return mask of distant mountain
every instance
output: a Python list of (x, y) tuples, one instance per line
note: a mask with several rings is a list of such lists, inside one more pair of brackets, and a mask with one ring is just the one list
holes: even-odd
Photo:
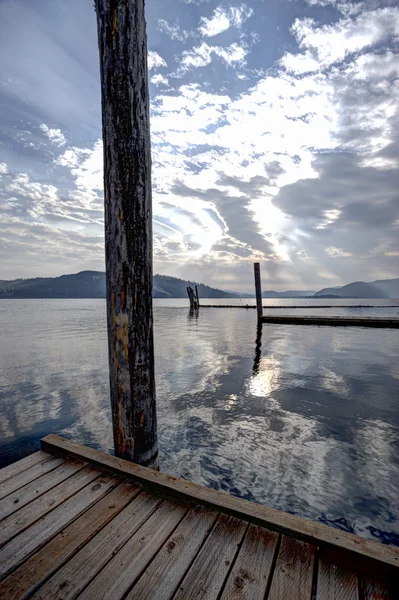
[[(332, 297), (349, 298), (387, 298), (391, 297), (388, 290), (390, 286), (385, 285), (385, 289), (377, 285), (377, 282), (369, 283), (358, 281), (360, 282), (354, 282), (341, 287), (325, 288), (315, 294), (316, 297), (324, 297), (328, 296)], [(383, 282), (386, 284), (396, 280), (388, 280), (388, 282)], [(392, 286), (391, 290), (394, 290), (394, 286)]]
[[(106, 287), (104, 272), (92, 271), (83, 271), (79, 273), (52, 278), (19, 279), (11, 281), (0, 281), (0, 298), (104, 298)], [(190, 285), (194, 287), (197, 283), (161, 275), (154, 275), (153, 280), (153, 298), (178, 298), (187, 296), (186, 287)], [(198, 283), (199, 298), (235, 298), (238, 296)]]
[(399, 299), (399, 278), (388, 280), (377, 280), (372, 283), (380, 289), (387, 293), (390, 298), (394, 298)]
[(271, 290), (269, 291), (265, 291), (261, 294), (263, 298), (291, 298), (310, 297), (316, 294), (314, 290), (302, 290), (300, 291), (290, 290), (282, 292), (278, 292)]

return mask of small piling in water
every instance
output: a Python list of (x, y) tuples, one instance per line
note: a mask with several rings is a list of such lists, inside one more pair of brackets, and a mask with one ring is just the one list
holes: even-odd
[(190, 303), (190, 310), (198, 310), (199, 308), (199, 299), (198, 290), (197, 286), (195, 286), (195, 290), (190, 286), (189, 285), (186, 289)]
[(262, 318), (263, 313), (262, 300), (261, 282), (260, 267), (260, 263), (254, 263), (254, 272), (255, 284), (256, 304), (258, 321)]

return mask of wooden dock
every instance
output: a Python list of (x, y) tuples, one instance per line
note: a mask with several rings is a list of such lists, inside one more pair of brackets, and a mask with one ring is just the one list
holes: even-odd
[(322, 317), (282, 316), (267, 315), (260, 318), (260, 323), (290, 324), (288, 325), (310, 325), (333, 326), (339, 326), (383, 328), (399, 328), (399, 319), (381, 318), (375, 318), (369, 317), (365, 318), (332, 316), (330, 317)]
[(398, 598), (399, 549), (377, 543), (304, 519), (284, 513), (148, 469), (51, 435), (42, 440), (42, 450), (0, 471), (0, 596), (1, 600), (34, 599), (64, 600), (77, 598), (87, 600), (195, 599), (344, 600), (393, 600)]

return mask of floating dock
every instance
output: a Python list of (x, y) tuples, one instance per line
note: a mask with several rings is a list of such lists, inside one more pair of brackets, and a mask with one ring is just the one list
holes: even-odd
[(321, 524), (250, 502), (148, 469), (50, 434), (41, 443), (42, 450), (0, 471), (0, 598), (5, 600), (38, 599), (64, 600), (77, 598), (87, 600), (197, 599), (308, 600), (395, 600), (399, 587), (399, 549), (361, 538)]
[(260, 323), (267, 323), (285, 324), (296, 325), (311, 325), (334, 326), (348, 326), (380, 328), (399, 328), (399, 319), (381, 318), (373, 318), (369, 317), (365, 318), (353, 317), (344, 317), (336, 316), (326, 317), (322, 316), (318, 317), (286, 316), (275, 316), (268, 315), (260, 317)]

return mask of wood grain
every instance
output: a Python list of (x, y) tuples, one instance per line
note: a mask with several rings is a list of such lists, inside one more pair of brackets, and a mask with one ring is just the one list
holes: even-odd
[(144, 492), (139, 495), (86, 545), (78, 552), (41, 587), (34, 596), (35, 600), (53, 599), (64, 600), (76, 598), (135, 533), (159, 506), (162, 500)]
[(125, 600), (134, 600), (138, 598), (142, 600), (167, 600), (171, 598), (203, 543), (216, 520), (218, 513), (200, 506), (191, 509), (142, 575), (136, 584), (127, 596)]
[(83, 468), (83, 463), (77, 461), (71, 462), (63, 462), (63, 463), (55, 469), (38, 478), (0, 500), (0, 520), (19, 510), (25, 505), (37, 498), (69, 477)]
[(70, 497), (56, 508), (45, 514), (36, 522), (5, 545), (0, 551), (0, 577), (4, 576), (11, 569), (15, 568), (36, 550), (49, 540), (91, 505), (98, 500), (119, 483), (114, 477), (97, 475), (95, 479), (89, 477), (89, 483)]
[(379, 562), (382, 568), (384, 564), (399, 567), (399, 548), (385, 545), (302, 518), (251, 502), (183, 480), (178, 479), (155, 470), (144, 468), (119, 458), (92, 449), (54, 435), (49, 435), (41, 441), (43, 450), (56, 455), (77, 457), (102, 468), (134, 479), (155, 490), (161, 490), (163, 494), (193, 502), (203, 504), (209, 507), (255, 523), (261, 526), (295, 537), (311, 544), (344, 551), (361, 563), (361, 557), (367, 557)]
[(53, 457), (48, 460), (34, 464), (29, 468), (17, 474), (3, 482), (0, 487), (0, 499), (5, 497), (43, 475), (44, 474), (53, 470), (59, 466), (65, 461), (62, 459)]
[(317, 591), (317, 600), (359, 600), (358, 579), (357, 573), (349, 569), (345, 569), (344, 567), (329, 563), (320, 560), (318, 564)]
[(251, 524), (247, 531), (241, 548), (228, 579), (221, 598), (224, 600), (258, 600), (264, 598), (269, 578), (279, 536), (276, 532), (272, 532)]
[(219, 518), (194, 562), (180, 585), (174, 598), (178, 600), (187, 599), (193, 600), (218, 598), (224, 582), (234, 560), (239, 546), (242, 540), (248, 524), (230, 516), (222, 514)]
[(72, 477), (45, 493), (44, 495), (23, 507), (20, 511), (9, 516), (2, 521), (0, 529), (0, 546), (1, 546), (30, 526), (48, 512), (54, 509), (82, 488), (100, 475), (100, 472), (92, 466), (88, 466), (75, 473)]
[(397, 578), (395, 582), (393, 581), (391, 585), (385, 582), (366, 576), (361, 576), (361, 587), (364, 600), (397, 600), (399, 593), (399, 579)]
[(17, 474), (25, 470), (31, 468), (35, 464), (42, 462), (51, 458), (52, 454), (48, 454), (42, 451), (38, 451), (20, 460), (5, 467), (0, 470), (0, 483)]
[(137, 532), (121, 549), (80, 596), (80, 600), (118, 600), (123, 598), (126, 593), (167, 539), (187, 512), (187, 508), (177, 504), (166, 501), (159, 508)]
[(135, 498), (140, 491), (139, 485), (131, 482), (123, 482), (92, 506), (78, 518), (63, 530), (37, 552), (25, 563), (0, 583), (0, 598), (7, 598), (7, 600), (21, 600), (31, 595), (48, 578), (87, 543), (130, 502)]
[(273, 574), (268, 600), (309, 600), (311, 596), (314, 558), (314, 547), (299, 541), (283, 536)]

